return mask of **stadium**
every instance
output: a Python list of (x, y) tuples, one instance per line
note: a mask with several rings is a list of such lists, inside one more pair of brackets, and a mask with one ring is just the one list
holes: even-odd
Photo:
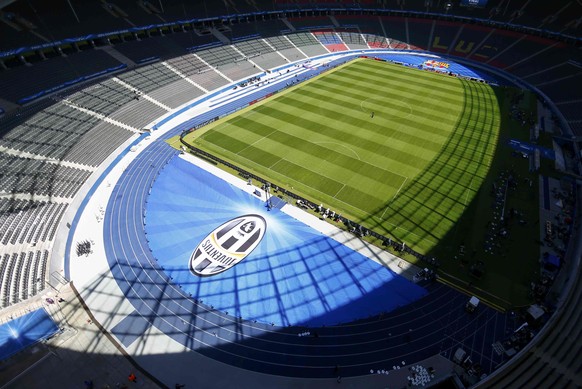
[(110, 0), (0, 0), (0, 156), (4, 162), (0, 179), (0, 388), (195, 388), (408, 388), (582, 388), (582, 308), (580, 204), (582, 120), (581, 1), (567, 0), (549, 3), (524, 0)]

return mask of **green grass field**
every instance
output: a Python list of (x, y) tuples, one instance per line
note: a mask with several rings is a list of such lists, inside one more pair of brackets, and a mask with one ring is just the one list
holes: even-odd
[[(186, 136), (185, 141), (268, 179), (275, 184), (323, 204), (381, 234), (390, 236), (427, 255), (452, 256), (459, 244), (470, 244), (474, 234), (476, 247), (483, 227), (473, 228), (466, 218), (468, 207), (474, 208), (469, 215), (478, 217), (480, 206), (474, 202), (491, 169), (496, 153), (501, 129), (500, 104), (495, 90), (488, 85), (372, 60), (356, 60)], [(455, 277), (466, 278), (466, 271), (444, 266)], [(459, 229), (459, 223), (465, 213), (464, 229)], [(507, 293), (501, 292), (503, 298), (508, 299)]]

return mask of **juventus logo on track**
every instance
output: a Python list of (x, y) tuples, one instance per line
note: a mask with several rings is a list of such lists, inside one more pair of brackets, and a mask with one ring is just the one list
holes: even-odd
[(238, 217), (226, 222), (214, 230), (206, 237), (202, 240), (193, 252), (190, 258), (190, 270), (193, 274), (203, 277), (217, 275), (231, 268), (242, 261), (246, 257), (256, 248), (264, 236), (266, 229), (266, 222), (264, 218), (255, 214), (250, 214)]

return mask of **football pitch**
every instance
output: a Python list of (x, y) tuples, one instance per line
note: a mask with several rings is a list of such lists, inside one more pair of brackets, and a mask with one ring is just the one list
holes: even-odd
[(267, 179), (275, 184), (319, 203), (381, 234), (389, 236), (422, 253), (429, 253), (451, 231), (479, 190), (492, 163), (500, 128), (499, 107), (494, 90), (488, 85), (378, 61), (360, 59), (349, 63), (186, 136), (185, 141)]

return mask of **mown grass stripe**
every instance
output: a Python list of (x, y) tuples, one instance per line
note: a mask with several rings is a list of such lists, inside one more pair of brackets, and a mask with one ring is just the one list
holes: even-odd
[[(339, 139), (345, 144), (352, 148), (356, 148), (360, 152), (362, 156), (373, 154), (383, 159), (388, 158), (396, 160), (407, 161), (406, 164), (415, 167), (419, 168), (425, 165), (429, 159), (424, 159), (422, 154), (411, 154), (399, 148), (394, 147), (396, 142), (389, 144), (361, 137), (358, 134), (359, 127), (351, 128), (344, 125), (343, 129), (331, 126), (322, 126), (320, 121), (315, 121), (311, 115), (311, 119), (306, 116), (293, 118), (293, 126), (304, 129), (304, 138), (312, 141), (320, 141), (324, 139), (330, 141), (335, 141)], [(275, 121), (282, 126), (288, 121), (282, 111), (272, 108), (271, 112)], [(338, 127), (342, 124), (338, 122)], [(248, 128), (252, 128), (251, 124)]]
[(347, 82), (351, 79), (355, 82), (367, 84), (376, 82), (377, 87), (386, 87), (393, 86), (398, 87), (398, 91), (409, 92), (414, 90), (423, 89), (429, 90), (433, 93), (435, 93), (441, 97), (448, 97), (452, 98), (458, 93), (462, 93), (463, 89), (460, 85), (458, 79), (454, 78), (450, 78), (452, 83), (447, 86), (442, 85), (442, 80), (430, 80), (412, 75), (408, 77), (402, 74), (389, 74), (385, 77), (379, 78), (370, 78), (358, 72), (346, 71), (338, 71), (325, 80), (331, 82), (343, 80)]
[[(409, 98), (395, 94), (391, 96), (388, 90), (381, 98), (361, 92), (354, 92), (346, 93), (344, 88), (336, 85), (331, 84), (323, 86), (319, 85), (314, 89), (301, 89), (297, 91), (296, 95), (308, 99), (320, 102), (327, 102), (342, 103), (342, 106), (357, 113), (369, 114), (370, 110), (375, 110), (377, 114), (382, 111), (382, 107), (390, 108), (394, 105), (405, 112), (402, 116), (411, 116), (410, 112), (412, 109), (412, 115), (417, 116), (443, 124), (454, 125), (457, 119), (448, 109), (457, 110), (459, 103), (455, 104), (451, 104), (443, 109), (442, 102), (440, 107), (433, 107), (428, 104), (426, 96), (422, 97), (411, 95)], [(370, 104), (373, 108), (369, 108)]]
[[(325, 162), (329, 160), (333, 160), (333, 164), (345, 170), (385, 183), (385, 185), (391, 185), (386, 183), (402, 181), (402, 176), (396, 173), (346, 154), (337, 153), (332, 149), (319, 144), (310, 142), (286, 132), (278, 131), (249, 119), (249, 125), (250, 131), (259, 131), (266, 135), (260, 145), (255, 146), (250, 145), (238, 153), (247, 156), (254, 151), (257, 147), (265, 150), (279, 150), (284, 147), (289, 147), (297, 150), (295, 158), (299, 161), (308, 161), (314, 156), (319, 157), (322, 170), (328, 170), (334, 168), (325, 166)], [(295, 162), (299, 167), (301, 163)], [(233, 138), (233, 141), (238, 142), (238, 140)], [(272, 162), (270, 158), (268, 162)], [(263, 165), (267, 167), (270, 165)]]
[[(438, 135), (447, 138), (450, 133), (450, 129), (453, 125), (449, 122), (454, 122), (459, 119), (454, 115), (458, 115), (458, 111), (453, 105), (449, 106), (441, 106), (440, 110), (448, 113), (456, 119), (448, 122), (439, 118), (433, 121), (429, 115), (426, 116), (416, 112), (415, 107), (420, 106), (427, 106), (439, 104), (437, 101), (431, 101), (419, 100), (417, 103), (411, 106), (413, 114), (398, 118), (387, 114), (386, 120), (388, 120), (394, 125), (405, 127), (409, 130), (414, 131), (420, 131), (432, 135)], [(331, 94), (341, 93), (341, 89), (324, 87), (320, 87), (321, 90), (325, 90)], [(361, 97), (360, 103), (369, 99), (369, 95), (362, 93), (357, 97)], [(379, 109), (377, 119), (383, 119), (384, 117)], [(390, 104), (391, 100), (386, 99), (384, 104)], [(437, 108), (433, 108), (433, 112), (437, 112)], [(369, 115), (370, 112), (364, 112), (365, 115)], [(353, 109), (356, 113), (358, 109)]]
[[(418, 91), (421, 87), (413, 81), (405, 83), (378, 84), (372, 80), (368, 82), (362, 82), (359, 84), (360, 88), (352, 89), (344, 89), (355, 86), (350, 82), (348, 77), (344, 79), (330, 80), (326, 79), (318, 80), (317, 87), (324, 87), (337, 90), (342, 89), (347, 90), (350, 95), (359, 95), (363, 98), (371, 96), (365, 92), (370, 89), (382, 90), (382, 95), (373, 94), (379, 98), (384, 97), (399, 99), (405, 98), (418, 103), (425, 101), (427, 96), (431, 96), (432, 100), (436, 100), (442, 104), (449, 104), (457, 106), (462, 102), (462, 93), (456, 94), (452, 92), (448, 93), (438, 93), (438, 90), (428, 88), (425, 92), (419, 95)], [(314, 88), (316, 85), (310, 85), (310, 88)]]
[[(477, 191), (447, 191), (448, 198), (439, 193), (436, 188), (443, 188), (445, 182), (450, 182), (467, 187), (477, 178), (476, 188), (484, 178), (488, 164), (486, 164), (482, 177), (468, 175), (462, 170), (469, 166), (481, 165), (481, 161), (475, 161), (475, 159), (482, 160), (483, 153), (466, 153), (461, 143), (462, 137), (458, 135), (463, 133), (467, 129), (461, 125), (452, 135), (446, 146), (435, 161), (431, 162), (430, 167), (414, 179), (411, 183), (390, 206), (387, 217), (398, 220), (404, 224), (408, 220), (419, 220), (419, 218), (427, 217), (427, 210), (432, 211), (432, 216), (423, 223), (423, 233), (410, 238), (412, 244), (422, 244), (423, 239), (437, 239), (449, 230), (460, 216), (466, 203), (475, 195)], [(471, 99), (465, 106), (465, 112), (470, 117), (479, 111), (481, 107), (476, 108)], [(467, 84), (466, 88), (467, 94), (478, 93), (472, 84)], [(460, 152), (461, 156), (446, 152), (450, 148)], [(487, 147), (491, 142), (483, 142), (483, 146)]]
[[(201, 141), (209, 148), (253, 168), (259, 173), (288, 186), (291, 181), (295, 189), (353, 217), (374, 221), (373, 225), (419, 250), (428, 251), (453, 228), (485, 179), (495, 153), (500, 121), (496, 97), (489, 86), (375, 61), (361, 60), (258, 105), (252, 110), (219, 124), (208, 130)], [(366, 104), (377, 114), (371, 119)], [(411, 106), (412, 115), (405, 111), (406, 106)]]
[[(375, 122), (368, 121), (369, 115), (356, 111), (354, 115), (346, 114), (349, 108), (345, 107), (344, 112), (341, 113), (334, 109), (327, 108), (329, 101), (334, 101), (333, 97), (329, 97), (328, 102), (323, 103), (319, 106), (312, 104), (300, 99), (289, 98), (284, 102), (289, 106), (314, 112), (320, 110), (315, 114), (327, 119), (336, 116), (335, 121), (341, 121), (347, 125), (357, 126), (360, 131), (368, 131), (373, 132), (372, 137), (377, 137), (380, 142), (382, 138), (388, 138), (412, 145), (418, 145), (425, 149), (435, 152), (439, 151), (442, 146), (442, 142), (436, 142), (414, 133), (400, 130), (394, 124), (398, 120), (392, 117), (389, 123), (390, 127), (382, 126), (379, 121), (379, 117)], [(367, 119), (357, 119), (358, 115)], [(381, 113), (376, 114), (381, 116)], [(386, 130), (389, 130), (388, 134)]]
[[(353, 121), (358, 120), (374, 129), (380, 129), (390, 126), (396, 128), (402, 127), (411, 132), (419, 132), (426, 136), (435, 137), (441, 143), (451, 132), (441, 129), (444, 127), (451, 126), (457, 122), (458, 109), (452, 107), (446, 110), (446, 115), (435, 115), (436, 109), (431, 109), (431, 113), (427, 113), (427, 108), (419, 108), (420, 105), (427, 106), (423, 103), (411, 104), (405, 100), (392, 100), (387, 98), (382, 101), (378, 99), (368, 98), (360, 100), (340, 95), (341, 89), (336, 92), (326, 93), (320, 90), (316, 92), (305, 92), (292, 96), (288, 96), (280, 103), (287, 103), (287, 101), (298, 101), (305, 104), (315, 105), (320, 108), (314, 113), (340, 115), (344, 117), (351, 117)], [(438, 122), (438, 126), (430, 125), (426, 128), (418, 126), (425, 123)], [(370, 111), (375, 111), (375, 120), (370, 120)], [(342, 112), (337, 111), (338, 106), (342, 106)]]

